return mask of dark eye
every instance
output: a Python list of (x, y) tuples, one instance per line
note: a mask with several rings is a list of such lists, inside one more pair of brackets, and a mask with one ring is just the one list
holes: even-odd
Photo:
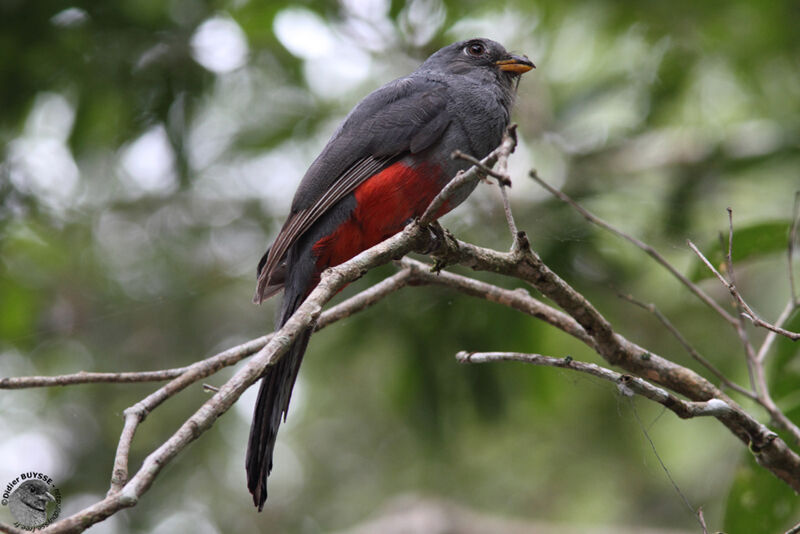
[(486, 52), (486, 48), (483, 44), (475, 42), (477, 43), (471, 43), (467, 45), (464, 49), (465, 53), (470, 56), (474, 57), (478, 57), (483, 56)]

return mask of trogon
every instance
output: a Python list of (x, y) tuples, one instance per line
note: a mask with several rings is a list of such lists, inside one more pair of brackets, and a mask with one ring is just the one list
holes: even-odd
[[(386, 84), (363, 99), (348, 115), (306, 173), (298, 187), (287, 220), (258, 265), (255, 302), (259, 303), (283, 289), (284, 293), (275, 328), (281, 328), (317, 284), (324, 269), (344, 262), (361, 252), (402, 230), (407, 223), (419, 216), (452, 177), (470, 164), (450, 156), (457, 149), (482, 159), (498, 146), (508, 124), (519, 76), (535, 66), (527, 57), (509, 54), (500, 43), (480, 38), (450, 44), (434, 53), (413, 73)], [(263, 509), (267, 496), (266, 479), (271, 470), (273, 451), (281, 418), (286, 416), (291, 394), (311, 332), (307, 329), (280, 360), (265, 370), (254, 411), (246, 459), (248, 487), (259, 510)], [(438, 216), (462, 202), (471, 191), (463, 191), (450, 198)]]

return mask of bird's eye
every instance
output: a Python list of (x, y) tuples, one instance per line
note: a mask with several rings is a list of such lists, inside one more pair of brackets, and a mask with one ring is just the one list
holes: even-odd
[(465, 53), (470, 56), (475, 57), (479, 57), (484, 55), (486, 51), (485, 45), (475, 42), (477, 43), (471, 43), (467, 45), (464, 49)]

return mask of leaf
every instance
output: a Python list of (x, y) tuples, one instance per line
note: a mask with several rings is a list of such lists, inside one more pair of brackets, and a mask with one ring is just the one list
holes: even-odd
[[(777, 221), (763, 222), (741, 228), (734, 227), (732, 258), (734, 266), (743, 261), (786, 251), (788, 243), (788, 235), (791, 223), (788, 219), (784, 221)], [(726, 269), (725, 260), (728, 245), (727, 234), (725, 234), (723, 245), (718, 239), (700, 250), (720, 272), (724, 273)], [(698, 281), (714, 276), (711, 272), (698, 257), (692, 266), (690, 278), (694, 281)]]
[(800, 501), (789, 487), (769, 472), (757, 465), (753, 456), (748, 453), (746, 458), (738, 468), (727, 500), (724, 518), (724, 533), (729, 534), (751, 534), (783, 532), (799, 521)]

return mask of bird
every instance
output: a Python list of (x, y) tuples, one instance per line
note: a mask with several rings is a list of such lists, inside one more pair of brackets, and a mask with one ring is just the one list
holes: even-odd
[(48, 491), (49, 487), (44, 481), (36, 479), (30, 479), (21, 483), (17, 489), (9, 496), (8, 501), (9, 510), (18, 523), (23, 526), (29, 528), (39, 527), (45, 524), (47, 520), (46, 507), (48, 502), (55, 502), (55, 497)]
[[(392, 81), (371, 93), (352, 109), (306, 172), (295, 193), (287, 219), (257, 266), (257, 284), (254, 302), (259, 303), (283, 290), (283, 298), (276, 317), (276, 330), (283, 326), (319, 282), (322, 270), (340, 264), (402, 230), (408, 222), (422, 215), (432, 200), (458, 171), (466, 169), (470, 163), (450, 157), (456, 149), (482, 159), (498, 146), (508, 125), (520, 76), (535, 67), (527, 56), (508, 53), (502, 45), (484, 37), (455, 42), (436, 51), (411, 74)], [(286, 418), (291, 394), (312, 331), (309, 327), (294, 342), (286, 354), (264, 371), (254, 410), (246, 456), (247, 485), (256, 507), (261, 511), (267, 498), (267, 478), (273, 466), (273, 452), (281, 420)], [(472, 189), (457, 191), (436, 214), (438, 218), (467, 198)]]

